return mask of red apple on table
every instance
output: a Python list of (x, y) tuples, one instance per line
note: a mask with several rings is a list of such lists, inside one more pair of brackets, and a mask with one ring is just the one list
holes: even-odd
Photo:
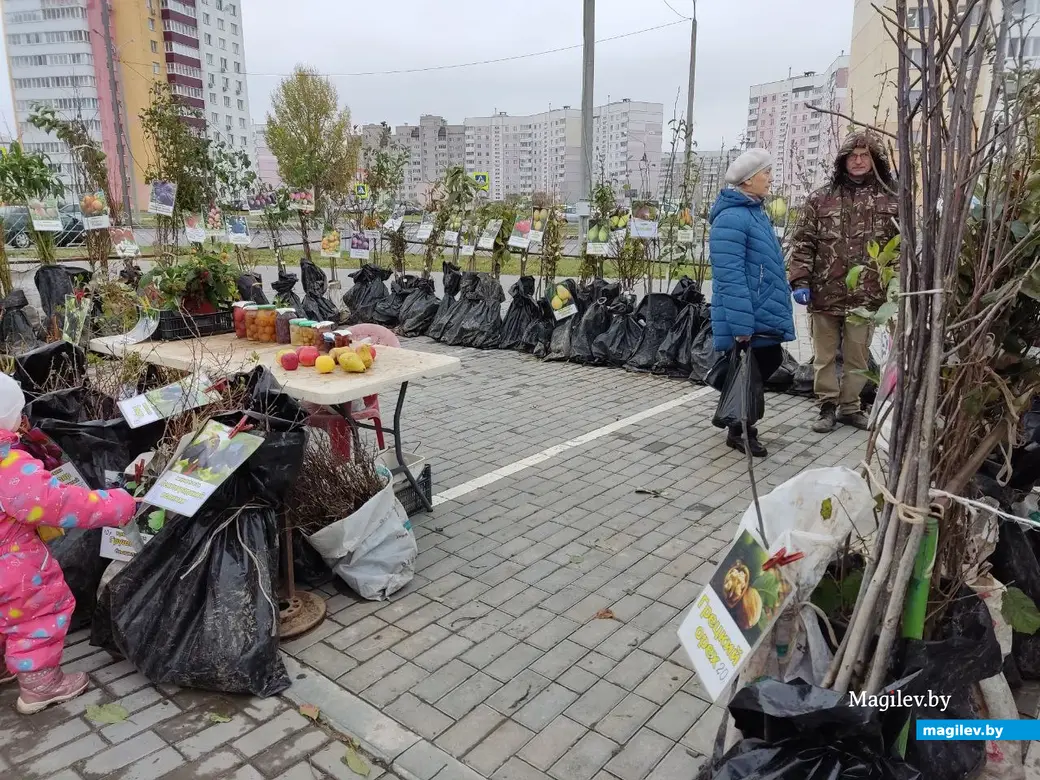
[(307, 346), (300, 349), (298, 353), (300, 364), (306, 367), (313, 367), (320, 353), (316, 347), (311, 346)]
[(295, 371), (298, 367), (300, 363), (300, 360), (296, 353), (288, 351), (281, 354), (279, 358), (280, 363), (283, 368), (288, 371)]

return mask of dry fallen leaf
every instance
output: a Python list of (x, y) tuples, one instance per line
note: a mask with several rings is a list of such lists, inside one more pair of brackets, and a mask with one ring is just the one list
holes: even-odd
[(609, 608), (605, 608), (598, 611), (595, 615), (595, 619), (610, 620), (615, 620), (617, 619), (614, 613)]
[(126, 721), (129, 716), (129, 712), (124, 708), (116, 704), (111, 703), (102, 705), (92, 705), (87, 708), (86, 715), (87, 719), (98, 724), (111, 724), (120, 723)]
[(314, 705), (308, 704), (304, 704), (299, 707), (299, 713), (304, 716), (312, 720), (317, 721), (320, 713), (319, 708)]
[(207, 714), (207, 719), (214, 723), (226, 723), (231, 721), (231, 717), (220, 713), (212, 712)]
[(353, 746), (348, 744), (344, 755), (341, 760), (351, 771), (360, 776), (366, 777), (370, 774), (371, 770), (368, 764), (358, 753)]

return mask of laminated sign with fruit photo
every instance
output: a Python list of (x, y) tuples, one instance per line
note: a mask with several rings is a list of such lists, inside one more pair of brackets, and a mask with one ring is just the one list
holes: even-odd
[(495, 219), (488, 222), (483, 231), (478, 241), (477, 248), (488, 250), (493, 250), (495, 241), (502, 226), (502, 219)]
[(547, 289), (546, 294), (553, 312), (555, 319), (559, 321), (572, 316), (578, 312), (577, 306), (569, 289), (561, 283)]
[(80, 200), (80, 207), (83, 218), (84, 230), (99, 230), (108, 229), (111, 225), (109, 205), (103, 191), (84, 194)]
[(659, 208), (655, 202), (644, 200), (635, 200), (633, 204), (631, 219), (629, 225), (632, 238), (649, 239), (655, 239), (658, 235)]
[(515, 222), (508, 241), (508, 247), (524, 250), (528, 249), (531, 241), (529, 235), (532, 229), (533, 216), (523, 216), (518, 218)]
[(163, 180), (155, 180), (151, 182), (148, 212), (163, 216), (171, 216), (173, 212), (177, 190), (177, 183)]
[(341, 255), (341, 237), (339, 231), (335, 229), (331, 229), (324, 233), (321, 242), (321, 257), (332, 258), (339, 258)]
[(531, 218), (531, 224), (528, 236), (530, 243), (538, 244), (542, 243), (546, 223), (550, 217), (550, 209), (544, 208), (534, 208)]
[(735, 676), (792, 598), (793, 591), (781, 567), (771, 566), (769, 552), (749, 533), (743, 530), (725, 555), (706, 586), (696, 599), (679, 629), (679, 637), (708, 693), (716, 699)]
[(610, 222), (605, 219), (592, 223), (588, 232), (587, 237), (586, 251), (588, 255), (599, 256), (605, 256), (607, 253), (608, 244), (610, 240)]

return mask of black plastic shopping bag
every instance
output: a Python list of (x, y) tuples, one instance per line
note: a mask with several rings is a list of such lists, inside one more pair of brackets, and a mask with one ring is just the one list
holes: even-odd
[(737, 428), (744, 422), (752, 426), (764, 416), (764, 386), (752, 350), (737, 346), (730, 354), (728, 371), (712, 424), (719, 428)]

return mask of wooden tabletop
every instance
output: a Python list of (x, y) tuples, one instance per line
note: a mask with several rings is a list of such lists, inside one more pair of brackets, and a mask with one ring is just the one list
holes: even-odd
[(347, 373), (338, 368), (331, 374), (319, 375), (315, 369), (301, 366), (295, 371), (286, 371), (276, 362), (276, 354), (289, 346), (280, 344), (265, 344), (237, 338), (232, 334), (179, 341), (147, 341), (136, 344), (115, 344), (111, 340), (95, 339), (90, 342), (90, 350), (119, 357), (135, 351), (148, 363), (178, 370), (192, 371), (203, 369), (216, 374), (227, 374), (250, 370), (258, 364), (269, 368), (285, 392), (300, 400), (327, 406), (341, 404), (399, 388), (402, 383), (451, 374), (461, 369), (461, 361), (454, 357), (399, 348), (376, 346), (377, 358), (367, 372), (356, 374)]

